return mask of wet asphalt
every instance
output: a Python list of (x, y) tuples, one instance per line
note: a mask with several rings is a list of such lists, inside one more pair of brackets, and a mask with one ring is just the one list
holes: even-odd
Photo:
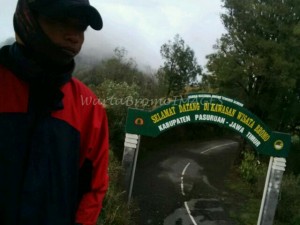
[(161, 149), (157, 149), (146, 157), (138, 159), (133, 191), (133, 197), (140, 209), (138, 220), (138, 225), (232, 225), (237, 224), (229, 219), (225, 201), (227, 193), (224, 184), (231, 167), (237, 155), (238, 145), (238, 141), (227, 139), (202, 142), (196, 141), (183, 142), (169, 145)]

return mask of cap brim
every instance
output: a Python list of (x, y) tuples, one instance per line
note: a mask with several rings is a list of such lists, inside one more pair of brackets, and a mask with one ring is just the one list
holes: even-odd
[(43, 8), (44, 9), (39, 9), (38, 12), (42, 14), (53, 18), (68, 17), (75, 17), (80, 19), (84, 19), (82, 17), (86, 20), (87, 24), (91, 26), (93, 29), (97, 30), (101, 30), (103, 26), (103, 22), (100, 14), (97, 10), (97, 9), (90, 5), (77, 5), (67, 6), (63, 7), (62, 5), (51, 5), (51, 7)]
[(75, 6), (74, 5), (73, 10), (77, 10), (84, 14), (84, 15), (86, 18), (87, 22), (93, 29), (97, 30), (101, 30), (103, 26), (103, 22), (100, 14), (93, 6), (89, 6), (85, 5), (87, 6)]

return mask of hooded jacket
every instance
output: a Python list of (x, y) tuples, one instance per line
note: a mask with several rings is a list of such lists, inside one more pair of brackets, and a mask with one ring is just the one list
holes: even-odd
[[(72, 70), (66, 73), (60, 84), (56, 83), (56, 88), (52, 88), (51, 84), (46, 82), (36, 85), (22, 77), (27, 72), (25, 67), (11, 63), (9, 51), (13, 46), (8, 46), (0, 49), (0, 225), (73, 225), (77, 223), (85, 225), (95, 225), (102, 206), (102, 202), (108, 186), (108, 177), (107, 173), (108, 161), (108, 128), (105, 110), (96, 97), (86, 86), (76, 79), (70, 76)], [(56, 90), (52, 94), (51, 89)]]

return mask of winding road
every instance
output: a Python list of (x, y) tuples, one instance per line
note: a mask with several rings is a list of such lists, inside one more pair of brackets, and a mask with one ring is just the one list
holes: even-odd
[(234, 225), (235, 223), (229, 219), (224, 201), (226, 194), (224, 187), (225, 180), (236, 156), (238, 147), (238, 142), (233, 140), (225, 139), (203, 142), (186, 142), (178, 144), (170, 144), (167, 149), (156, 150), (145, 159), (139, 159), (137, 167), (133, 191), (133, 198), (137, 201), (140, 208), (140, 217), (138, 223), (140, 225), (146, 225), (150, 224), (155, 225)]

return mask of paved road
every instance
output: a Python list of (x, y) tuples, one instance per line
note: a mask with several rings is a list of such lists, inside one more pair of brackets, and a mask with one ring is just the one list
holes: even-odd
[(171, 144), (167, 149), (157, 150), (151, 154), (147, 159), (142, 159), (138, 161), (133, 193), (133, 197), (137, 200), (141, 211), (138, 225), (234, 225), (235, 223), (229, 219), (226, 210), (226, 205), (224, 205), (224, 197), (226, 197), (226, 192), (224, 189), (224, 182), (237, 153), (238, 142), (231, 140), (217, 140), (205, 142), (187, 142), (174, 145)]

